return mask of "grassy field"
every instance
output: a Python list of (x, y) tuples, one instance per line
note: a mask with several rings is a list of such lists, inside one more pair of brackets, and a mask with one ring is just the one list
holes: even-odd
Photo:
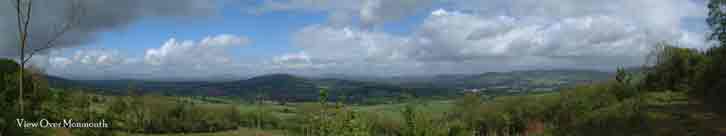
[(654, 119), (653, 124), (656, 129), (657, 135), (684, 135), (707, 136), (717, 136), (726, 135), (726, 118), (718, 114), (714, 113), (712, 109), (699, 102), (688, 98), (684, 92), (655, 92), (647, 94), (648, 111), (648, 115)]
[(217, 132), (211, 133), (202, 133), (172, 134), (133, 134), (123, 133), (119, 135), (126, 136), (283, 136), (287, 135), (284, 131), (278, 130), (263, 130), (247, 128), (239, 128), (239, 129), (232, 131)]
[[(687, 96), (684, 92), (649, 92), (645, 94), (646, 109), (644, 109), (651, 120), (649, 122), (654, 129), (657, 135), (680, 135), (717, 136), (726, 134), (726, 118), (715, 113), (711, 109)], [(242, 103), (242, 104), (230, 102), (221, 103), (217, 102), (225, 99), (219, 99), (213, 102), (187, 98), (163, 97), (164, 99), (193, 101), (198, 104), (209, 106), (226, 106), (235, 105), (241, 113), (253, 112), (262, 108), (270, 113), (274, 116), (283, 120), (298, 117), (317, 105), (315, 102), (301, 103), (287, 103), (283, 105), (275, 103), (252, 104)], [(239, 128), (236, 130), (206, 133), (184, 133), (166, 134), (132, 134), (122, 133), (121, 136), (279, 136), (290, 135), (288, 131), (277, 129), (267, 129)], [(403, 117), (401, 111), (408, 105), (404, 103), (396, 104), (362, 105), (346, 105), (346, 107), (359, 112), (373, 113), (384, 116), (391, 119), (400, 121)], [(455, 100), (422, 100), (417, 102), (423, 111), (435, 116), (440, 115), (444, 115), (448, 112), (454, 111)], [(515, 100), (524, 96), (501, 96), (493, 99), (489, 102), (491, 104), (504, 101)], [(549, 96), (558, 96), (560, 93), (529, 94), (525, 97), (538, 98), (549, 98)], [(205, 98), (208, 99), (217, 99), (215, 98)], [(329, 103), (333, 105), (336, 103)]]
[(659, 92), (655, 93), (648, 93), (648, 108), (646, 109), (651, 117), (655, 119), (654, 123), (656, 129), (657, 135), (674, 135), (681, 134), (686, 135), (709, 136), (717, 136), (726, 134), (726, 118), (718, 114), (714, 113), (712, 109), (697, 101), (690, 99), (682, 92)]
[[(305, 108), (313, 105), (316, 103), (289, 103), (285, 105), (271, 104), (263, 104), (259, 105), (249, 104), (240, 104), (239, 108), (242, 113), (254, 111), (260, 108), (264, 108), (271, 111), (275, 115), (281, 118), (292, 117), (296, 115), (301, 112), (304, 112)], [(386, 104), (354, 106), (348, 105), (352, 110), (360, 112), (376, 113), (381, 114), (388, 117), (399, 119), (401, 115), (401, 111), (407, 104), (400, 103), (398, 104)], [(449, 100), (433, 100), (431, 101), (426, 101), (422, 102), (422, 107), (423, 111), (432, 113), (437, 114), (444, 114), (445, 112), (450, 111), (453, 106), (453, 101)]]
[[(407, 104), (380, 104), (382, 105), (360, 106), (354, 106), (353, 109), (357, 111), (366, 112), (372, 112), (381, 114), (391, 118), (400, 119), (401, 117), (401, 111)], [(443, 115), (446, 111), (450, 111), (453, 106), (452, 101), (448, 100), (444, 100), (442, 101), (428, 101), (422, 102), (422, 108), (423, 112), (429, 112), (438, 115)]]

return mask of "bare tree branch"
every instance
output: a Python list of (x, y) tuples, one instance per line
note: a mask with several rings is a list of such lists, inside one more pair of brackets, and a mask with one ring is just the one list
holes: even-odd
[(22, 0), (14, 0), (16, 1), (10, 0), (13, 5), (13, 6), (17, 11), (18, 23), (20, 24), (18, 24), (20, 27), (21, 20), (25, 20), (22, 18), (20, 18), (25, 16), (23, 12), (20, 12), (22, 7)]
[(25, 17), (23, 21), (21, 37), (21, 56), (19, 60), (22, 67), (27, 61), (24, 59), (26, 58), (24, 54), (25, 49), (28, 47), (27, 44), (28, 34), (29, 36), (28, 28), (30, 27), (29, 24), (31, 19), (32, 7), (32, 0), (29, 0), (27, 6), (25, 13)]
[(31, 19), (32, 5), (32, 0), (31, 0), (29, 1), (28, 2), (27, 9), (25, 13), (24, 27), (23, 30), (23, 37), (22, 42), (26, 44), (27, 44), (28, 31), (29, 25)]
[(24, 79), (24, 75), (25, 63), (22, 62), (25, 56), (24, 57), (24, 52), (26, 45), (25, 40), (27, 35), (25, 34), (23, 30), (27, 30), (28, 25), (23, 25), (23, 21), (28, 22), (27, 20), (29, 19), (23, 19), (23, 14), (21, 8), (21, 0), (16, 0), (16, 6), (18, 31), (20, 46), (19, 50), (20, 54), (20, 57), (18, 61), (20, 61), (18, 78), (19, 82), (18, 83), (19, 89), (18, 101), (19, 107), (18, 105), (20, 115), (22, 116), (24, 112), (23, 96), (24, 85), (23, 84)]
[(79, 24), (80, 24), (80, 16), (79, 14), (83, 13), (82, 5), (81, 7), (78, 2), (79, 1), (75, 0), (71, 8), (73, 11), (68, 17), (70, 21), (69, 20), (70, 23), (59, 24), (61, 28), (61, 29), (55, 32), (51, 37), (44, 45), (44, 46), (39, 48), (33, 49), (28, 51), (29, 53), (27, 57), (22, 60), (22, 63), (26, 63), (31, 60), (34, 55), (39, 52), (52, 48), (56, 45), (56, 41), (58, 41), (63, 35), (69, 31), (75, 26)]
[[(22, 41), (23, 36), (22, 29), (23, 29), (22, 20), (24, 20), (22, 15), (22, 11), (20, 5), (21, 7), (21, 0), (16, 0), (15, 6), (17, 15), (16, 14), (18, 29), (18, 37), (19, 42), (23, 42)], [(24, 45), (22, 45), (22, 43), (20, 43), (21, 45), (20, 50), (22, 54), (23, 48), (24, 50)]]
[(63, 28), (55, 33), (50, 40), (46, 42), (44, 46), (39, 48), (28, 51), (29, 53), (27, 57), (27, 58), (24, 59), (23, 62), (24, 63), (28, 61), (38, 52), (51, 48), (56, 45), (55, 42), (59, 40), (62, 36), (72, 28), (72, 25), (63, 25)]

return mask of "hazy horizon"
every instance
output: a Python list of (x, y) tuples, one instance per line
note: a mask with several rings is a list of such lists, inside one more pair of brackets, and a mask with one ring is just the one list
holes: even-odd
[(489, 73), (504, 73), (519, 72), (542, 71), (584, 71), (595, 72), (614, 73), (617, 69), (608, 70), (586, 69), (529, 69), (527, 70), (494, 71), (475, 73), (445, 73), (431, 74), (409, 75), (361, 75), (338, 73), (305, 74), (285, 73), (267, 73), (255, 75), (243, 76), (239, 76), (213, 75), (205, 77), (194, 77), (182, 78), (178, 77), (170, 78), (155, 78), (133, 77), (129, 76), (125, 77), (90, 78), (80, 77), (73, 77), (49, 74), (46, 75), (70, 80), (85, 81), (100, 81), (107, 80), (111, 81), (122, 80), (148, 81), (155, 82), (223, 82), (245, 80), (253, 78), (275, 75), (288, 75), (297, 77), (319, 79), (331, 79), (352, 80), (365, 81), (375, 79), (388, 79), (407, 78), (405, 79), (414, 78), (430, 78), (442, 76), (474, 76)]

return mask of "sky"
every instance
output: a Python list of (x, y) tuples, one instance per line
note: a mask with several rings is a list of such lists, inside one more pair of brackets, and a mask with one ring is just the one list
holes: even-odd
[[(69, 0), (35, 1), (30, 33), (30, 49), (41, 48), (57, 30), (58, 26), (72, 22), (71, 15), (78, 15), (78, 23), (62, 36), (52, 49), (44, 51), (33, 58), (31, 65), (49, 74), (74, 79), (96, 80), (101, 79), (196, 80), (238, 79), (274, 73), (286, 73), (309, 76), (336, 74), (367, 76), (391, 76), (453, 74), (467, 74), (519, 70), (554, 69), (582, 69), (605, 70), (643, 65), (647, 54), (659, 43), (666, 42), (682, 47), (704, 49), (712, 45), (703, 38), (709, 31), (704, 19), (707, 14), (704, 0), (431, 0), (124, 0), (77, 0), (77, 7)], [(0, 57), (17, 59), (17, 26), (12, 5), (9, 1), (1, 1), (0, 6)]]

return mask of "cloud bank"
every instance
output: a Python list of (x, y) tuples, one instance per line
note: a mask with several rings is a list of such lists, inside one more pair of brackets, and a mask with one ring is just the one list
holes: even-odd
[(299, 30), (293, 37), (295, 46), (303, 48), (302, 52), (289, 54), (277, 60), (279, 65), (288, 63), (298, 69), (307, 66), (311, 69), (318, 69), (323, 66), (337, 72), (370, 75), (464, 73), (477, 73), (489, 71), (503, 71), (529, 69), (548, 69), (565, 68), (611, 70), (615, 68), (641, 65), (645, 57), (657, 42), (673, 42), (685, 47), (706, 48), (703, 37), (704, 33), (691, 31), (688, 27), (683, 25), (686, 18), (702, 18), (705, 14), (704, 8), (696, 2), (675, 0), (659, 1), (620, 1), (603, 3), (598, 1), (542, 1), (514, 0), (489, 2), (475, 1), (452, 1), (454, 6), (430, 11), (428, 16), (409, 34), (395, 35), (351, 24), (343, 26), (324, 24), (312, 25)]
[[(704, 37), (706, 31), (695, 29), (705, 25), (706, 8), (703, 1), (685, 0), (615, 0), (611, 1), (591, 0), (510, 0), (492, 1), (470, 0), (330, 0), (265, 0), (252, 11), (263, 15), (284, 12), (321, 12), (327, 15), (328, 21), (307, 25), (291, 33), (291, 45), (301, 50), (285, 53), (262, 60), (249, 60), (231, 55), (229, 50), (240, 49), (250, 45), (252, 40), (244, 36), (223, 34), (211, 36), (194, 41), (171, 38), (157, 48), (146, 49), (143, 56), (126, 56), (115, 51), (101, 50), (80, 51), (72, 55), (51, 56), (46, 59), (54, 69), (52, 73), (74, 77), (97, 78), (194, 79), (240, 78), (272, 73), (289, 73), (305, 75), (319, 75), (335, 73), (372, 76), (423, 75), (540, 69), (586, 69), (611, 70), (615, 68), (641, 65), (645, 56), (657, 42), (672, 42), (684, 47), (707, 48)], [(92, 33), (122, 27), (126, 22), (149, 16), (195, 16), (198, 10), (207, 11), (210, 7), (191, 0), (184, 0), (176, 3), (187, 3), (164, 8), (153, 6), (156, 1), (147, 6), (135, 7), (132, 0), (124, 10), (134, 10), (118, 19), (112, 18), (100, 18), (98, 25), (89, 25), (88, 32), (71, 36), (68, 41), (76, 39), (93, 39)], [(412, 30), (401, 33), (393, 33), (386, 30), (388, 22), (409, 21)], [(111, 12), (114, 8), (97, 8), (97, 10)], [(84, 40), (70, 45), (75, 45), (89, 41)], [(423, 17), (418, 19), (411, 16)]]
[(230, 77), (225, 77), (227, 73), (245, 69), (232, 69), (228, 67), (238, 68), (242, 62), (236, 60), (227, 52), (230, 50), (241, 48), (251, 43), (250, 39), (244, 36), (240, 36), (228, 34), (222, 34), (206, 37), (198, 41), (190, 40), (184, 40), (180, 41), (172, 37), (157, 48), (147, 49), (145, 53), (142, 57), (126, 56), (115, 50), (109, 49), (83, 49), (76, 51), (73, 55), (53, 54), (48, 61), (52, 67), (48, 70), (49, 73), (78, 79), (164, 79), (189, 80), (203, 78), (232, 78)]

